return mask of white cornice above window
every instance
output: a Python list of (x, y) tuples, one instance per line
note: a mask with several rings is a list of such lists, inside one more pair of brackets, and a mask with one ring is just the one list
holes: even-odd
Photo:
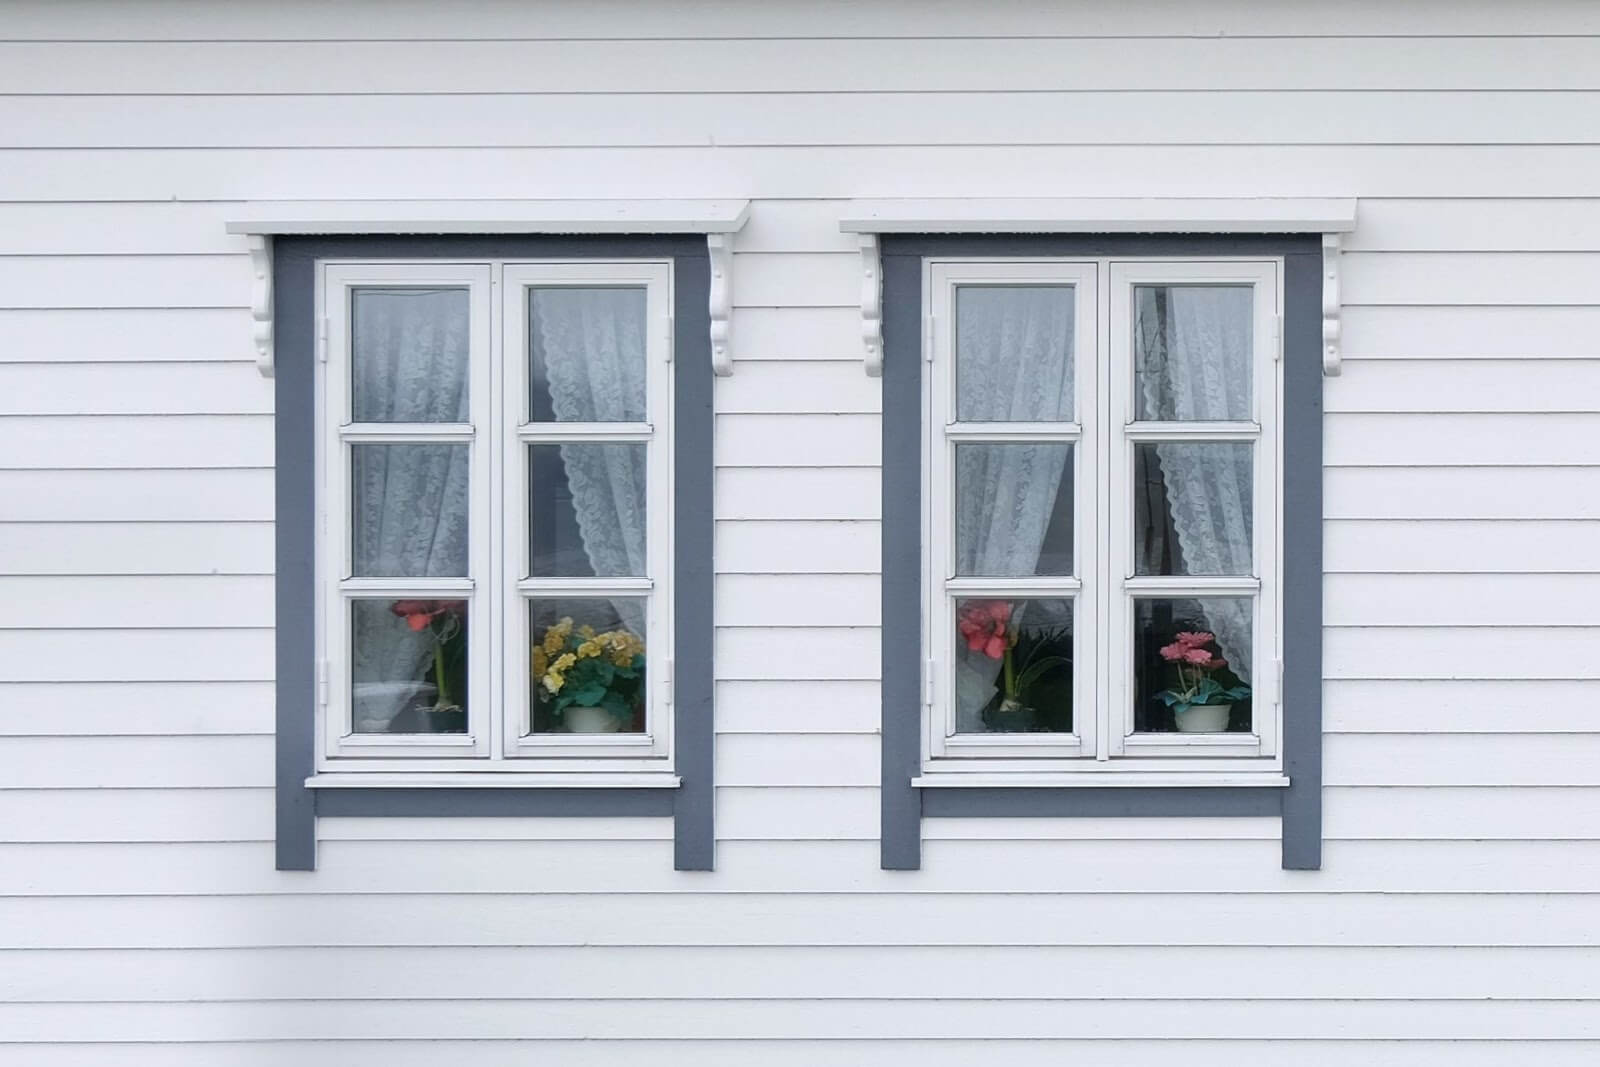
[(709, 305), (712, 364), (717, 376), (731, 375), (732, 236), (745, 226), (749, 210), (748, 200), (658, 200), (328, 201), (263, 201), (242, 203), (225, 224), (228, 233), (247, 236), (252, 264), (251, 304), (258, 368), (265, 377), (274, 375), (271, 238), (275, 236), (337, 235), (640, 235), (703, 234), (707, 238), (710, 273)]
[(856, 199), (847, 204), (840, 221), (841, 231), (858, 234), (863, 263), (862, 314), (863, 359), (868, 375), (882, 375), (881, 288), (878, 236), (882, 234), (1260, 234), (1313, 233), (1323, 235), (1323, 361), (1325, 375), (1338, 376), (1341, 364), (1339, 259), (1341, 235), (1355, 230), (1358, 201), (1348, 198), (1119, 198), (965, 199)]
[(228, 233), (270, 235), (472, 234), (685, 234), (736, 233), (748, 218), (748, 200), (661, 200), (311, 201), (246, 202), (227, 221)]

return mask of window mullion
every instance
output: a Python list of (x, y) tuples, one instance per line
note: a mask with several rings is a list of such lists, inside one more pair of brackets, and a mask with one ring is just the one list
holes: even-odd
[(1092, 542), (1095, 548), (1094, 586), (1096, 609), (1092, 708), (1094, 720), (1094, 756), (1098, 763), (1109, 761), (1114, 738), (1120, 742), (1122, 685), (1114, 680), (1122, 639), (1124, 609), (1118, 577), (1123, 566), (1117, 540), (1121, 497), (1117, 489), (1123, 463), (1119, 428), (1126, 420), (1126, 387), (1115, 370), (1117, 363), (1112, 346), (1115, 281), (1111, 275), (1109, 261), (1101, 260), (1097, 266), (1095, 370), (1096, 378), (1097, 461), (1094, 477), (1096, 508)]

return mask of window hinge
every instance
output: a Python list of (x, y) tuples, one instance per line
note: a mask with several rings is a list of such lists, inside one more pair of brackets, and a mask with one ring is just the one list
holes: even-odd
[(924, 661), (923, 694), (923, 702), (925, 706), (932, 706), (935, 701), (935, 661), (930, 659)]
[(1281, 360), (1283, 347), (1283, 317), (1280, 313), (1275, 315), (1272, 321), (1272, 353), (1274, 361)]
[(317, 349), (319, 362), (326, 362), (328, 358), (329, 321), (327, 317), (321, 317), (318, 323)]
[(666, 706), (672, 706), (674, 698), (674, 661), (670, 659), (665, 659), (662, 664), (663, 682), (663, 696)]
[(675, 333), (675, 316), (669, 313), (664, 318), (664, 334), (663, 338), (665, 351), (665, 360), (670, 363), (673, 359), (673, 345)]
[(924, 317), (923, 359), (927, 361), (932, 361), (935, 335), (935, 318), (931, 313)]
[(317, 697), (319, 706), (326, 707), (329, 699), (329, 665), (327, 659), (319, 659), (317, 665)]

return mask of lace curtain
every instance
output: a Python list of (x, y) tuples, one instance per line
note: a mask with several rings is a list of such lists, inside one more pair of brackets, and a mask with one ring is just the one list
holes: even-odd
[[(534, 290), (531, 297), (533, 359), (546, 378), (555, 419), (561, 422), (643, 422), (646, 414), (646, 380), (645, 291), (635, 288), (549, 288)], [(646, 499), (646, 449), (626, 444), (562, 444), (560, 451), (585, 552), (596, 576), (641, 576), (647, 574)], [(612, 605), (622, 623), (636, 634), (644, 635), (643, 610), (637, 600), (612, 600)]]
[[(1072, 344), (1075, 308), (1070, 290), (1059, 287), (970, 287), (959, 289), (956, 319), (958, 419), (965, 422), (1070, 420), (1073, 415)], [(959, 576), (1034, 576), (1070, 451), (1060, 444), (961, 445), (956, 451), (956, 571)], [(958, 645), (956, 660), (957, 732), (982, 732), (981, 710), (994, 694), (1001, 663)], [(1070, 618), (1033, 619), (1039, 625), (1066, 626)], [(1036, 616), (1046, 608), (1035, 601), (1025, 607)], [(1023, 604), (1012, 621), (1021, 624)], [(953, 618), (940, 623), (954, 628)]]
[[(1245, 287), (1175, 286), (1167, 288), (1139, 287), (1135, 294), (1142, 362), (1139, 370), (1141, 418), (1164, 421), (1248, 420), (1251, 416), (1253, 291)], [(1248, 575), (1253, 573), (1252, 539), (1253, 505), (1253, 449), (1168, 443), (1154, 446), (1164, 475), (1166, 497), (1186, 573), (1197, 575)], [(1246, 598), (1212, 598), (1193, 604), (1192, 613), (1203, 616), (1224, 655), (1242, 678), (1250, 678), (1252, 602)]]
[[(373, 423), (462, 423), (470, 421), (468, 392), (469, 336), (468, 300), (465, 290), (358, 289), (352, 304), (352, 392), (354, 421)], [(468, 447), (451, 444), (360, 444), (352, 449), (353, 569), (356, 576), (451, 577), (468, 575)], [(353, 673), (358, 718), (378, 729), (426, 689), (419, 681), (433, 652), (429, 635), (414, 633), (388, 611), (388, 601), (356, 601)]]

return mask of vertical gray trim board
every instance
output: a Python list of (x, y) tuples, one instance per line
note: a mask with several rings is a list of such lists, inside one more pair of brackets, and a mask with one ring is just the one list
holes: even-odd
[(921, 566), (922, 460), (921, 258), (894, 254), (882, 249), (883, 333), (886, 355), (882, 379), (882, 617), (881, 636), (883, 717), (881, 727), (880, 860), (883, 870), (916, 870), (921, 864), (921, 795), (911, 784), (920, 763), (922, 622)]
[[(887, 235), (881, 240), (884, 294), (882, 613), (883, 618), (881, 867), (912, 870), (920, 865), (920, 817), (1173, 816), (1281, 816), (1283, 868), (1318, 869), (1321, 858), (1322, 429), (1321, 425), (1320, 246), (1316, 236), (1185, 236), (1089, 235), (1023, 237)], [(922, 588), (920, 566), (922, 463), (922, 265), (926, 256), (1187, 256), (1280, 255), (1285, 262), (1284, 538), (1284, 761), (1289, 788), (912, 788), (921, 760)]]
[(682, 781), (675, 795), (674, 865), (677, 870), (712, 870), (714, 862), (713, 787), (714, 744), (713, 713), (714, 672), (713, 655), (714, 634), (713, 377), (709, 351), (709, 262), (702, 242), (700, 258), (677, 258), (674, 273), (675, 319), (674, 424), (674, 665), (675, 767)]
[[(276, 401), (276, 867), (281, 870), (314, 870), (316, 857), (316, 816), (673, 816), (677, 870), (710, 870), (714, 859), (713, 788), (713, 538), (712, 376), (709, 346), (709, 268), (704, 238), (691, 236), (607, 237), (277, 237), (274, 250)], [(674, 519), (675, 767), (683, 782), (678, 789), (527, 788), (365, 788), (310, 790), (303, 784), (315, 767), (315, 327), (315, 262), (327, 258), (472, 259), (597, 258), (671, 258), (674, 270), (674, 430), (676, 498)]]
[(314, 767), (315, 691), (315, 540), (314, 287), (290, 256), (278, 255), (274, 263), (275, 319), (275, 574), (275, 674), (276, 728), (275, 743), (276, 867), (280, 870), (314, 870), (316, 857), (315, 798), (303, 783)]
[(1322, 259), (1320, 251), (1296, 251), (1285, 255), (1284, 306), (1283, 508), (1284, 524), (1283, 560), (1284, 744), (1285, 771), (1291, 782), (1282, 799), (1283, 868), (1320, 870), (1322, 846), (1322, 686), (1323, 482), (1321, 316)]

